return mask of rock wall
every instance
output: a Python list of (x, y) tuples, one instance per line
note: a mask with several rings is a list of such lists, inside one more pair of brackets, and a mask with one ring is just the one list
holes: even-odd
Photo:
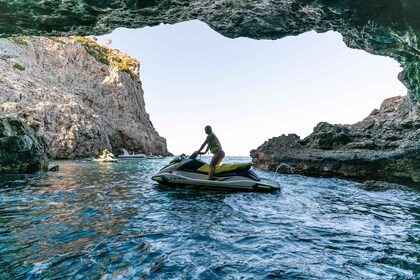
[[(47, 1), (21, 0), (10, 1), (0, 0), (0, 37), (23, 35), (96, 35), (108, 33), (118, 27), (138, 28), (166, 23), (173, 24), (179, 22), (197, 19), (207, 23), (213, 29), (227, 37), (245, 37), (257, 39), (277, 39), (292, 35), (297, 35), (310, 30), (321, 32), (332, 30), (341, 33), (347, 46), (364, 50), (370, 53), (395, 58), (404, 69), (398, 77), (408, 89), (410, 112), (419, 111), (420, 103), (420, 2), (416, 0), (333, 0), (284, 0), (262, 1), (258, 0), (240, 1), (227, 0), (133, 1), (93, 1), (71, 0), (67, 1), (51, 0)], [(361, 157), (369, 163), (368, 156), (364, 157), (363, 153), (370, 151), (377, 151), (376, 155), (371, 152), (373, 158), (382, 158), (382, 154), (392, 153), (404, 163), (403, 156), (398, 153), (416, 156), (416, 149), (411, 153), (412, 146), (401, 146), (386, 150), (386, 146), (396, 144), (380, 138), (382, 133), (395, 132), (399, 129), (383, 130), (370, 130), (374, 133), (378, 133), (376, 142), (369, 138), (367, 131), (362, 133), (363, 137), (358, 138), (359, 129), (353, 128), (332, 126), (340, 135), (331, 143), (323, 143), (320, 138), (316, 145), (310, 141), (301, 143), (293, 136), (276, 138), (258, 149), (258, 159), (263, 167), (272, 168), (279, 162), (273, 159), (272, 163), (264, 163), (265, 151), (277, 142), (278, 147), (273, 149), (288, 153), (282, 146), (290, 142), (293, 147), (298, 144), (314, 151), (328, 151), (338, 155), (343, 150), (335, 150), (337, 145), (345, 146), (354, 143), (345, 149), (354, 152), (355, 157)], [(418, 177), (409, 175), (410, 171), (401, 171), (403, 175), (395, 175), (399, 178), (418, 182)], [(320, 125), (316, 131), (323, 135), (332, 127), (328, 125)], [(410, 161), (414, 166), (414, 171), (419, 170), (416, 162)], [(383, 149), (379, 149), (381, 145), (379, 140), (385, 140)], [(391, 116), (390, 121), (383, 121), (393, 123), (395, 116)], [(346, 135), (347, 129), (356, 132)], [(61, 94), (59, 90), (55, 96), (59, 99)], [(372, 150), (367, 147), (378, 147), (377, 150)], [(408, 164), (402, 163), (406, 168), (411, 168)], [(333, 150), (326, 150), (329, 144)], [(385, 158), (393, 159), (391, 156), (384, 155)], [(318, 145), (320, 149), (309, 146)], [(300, 153), (295, 149), (295, 155)], [(371, 176), (376, 172), (370, 171)]]
[(251, 150), (251, 156), (257, 167), (283, 173), (295, 173), (313, 176), (340, 177), (362, 180), (369, 179), (407, 184), (416, 186), (420, 186), (420, 111), (415, 107), (407, 96), (401, 97), (388, 98), (383, 102), (379, 110), (373, 110), (371, 114), (362, 121), (352, 125), (334, 125), (323, 122), (318, 124), (310, 135), (302, 140), (295, 134), (278, 136), (269, 140), (255, 150)]
[(122, 69), (112, 64), (107, 65), (99, 61), (108, 59), (104, 56), (95, 57), (88, 53), (86, 47), (80, 42), (73, 38), (22, 37), (13, 39), (0, 39), (0, 117), (12, 116), (39, 127), (39, 135), (44, 139), (49, 157), (56, 159), (71, 159), (79, 157), (95, 156), (105, 147), (115, 150), (119, 148), (154, 154), (167, 154), (166, 140), (157, 134), (146, 111), (139, 75), (139, 63)]
[(23, 35), (96, 35), (108, 33), (118, 27), (138, 28), (166, 23), (172, 24), (190, 20), (201, 20), (226, 37), (245, 37), (257, 39), (277, 39), (292, 35), (297, 35), (312, 30), (323, 32), (333, 30), (342, 34), (345, 42), (349, 47), (361, 49), (370, 53), (395, 58), (403, 68), (400, 78), (407, 87), (411, 98), (417, 102), (420, 102), (420, 2), (416, 0), (276, 0), (269, 1), (253, 0), (242, 1), (228, 0), (203, 0), (157, 1), (153, 0), (141, 1), (128, 1), (112, 0), (108, 1), (56, 0), (43, 1), (29, 0), (16, 0), (12, 1), (0, 0), (0, 37)]
[(0, 174), (11, 173), (31, 173), (42, 170), (42, 171), (46, 171), (48, 167), (48, 159), (45, 150), (45, 146), (41, 138), (37, 134), (37, 127), (31, 127), (17, 119), (9, 118), (0, 119)]

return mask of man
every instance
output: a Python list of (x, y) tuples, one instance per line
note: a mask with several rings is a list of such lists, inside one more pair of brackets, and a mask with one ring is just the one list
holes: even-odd
[[(209, 180), (212, 180), (214, 175), (215, 169), (216, 166), (219, 165), (225, 156), (225, 152), (224, 152), (220, 143), (220, 142), (216, 136), (212, 131), (212, 129), (209, 125), (205, 127), (205, 132), (207, 136), (204, 142), (200, 148), (196, 153), (201, 154), (206, 154), (210, 148), (210, 152), (213, 153), (213, 157), (211, 160), (209, 167)], [(205, 152), (201, 152), (206, 145), (207, 145)]]

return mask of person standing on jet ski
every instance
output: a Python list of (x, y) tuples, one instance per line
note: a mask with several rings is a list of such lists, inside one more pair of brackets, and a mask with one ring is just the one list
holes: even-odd
[[(210, 163), (209, 168), (209, 180), (212, 180), (215, 171), (215, 167), (220, 164), (220, 163), (223, 159), (225, 157), (225, 153), (222, 148), (220, 142), (217, 137), (212, 131), (212, 130), (211, 126), (206, 126), (205, 128), (205, 132), (207, 135), (206, 139), (199, 149), (196, 153), (201, 154), (206, 154), (210, 148), (210, 152), (213, 153), (213, 157)], [(207, 145), (205, 152), (201, 152), (201, 150)]]

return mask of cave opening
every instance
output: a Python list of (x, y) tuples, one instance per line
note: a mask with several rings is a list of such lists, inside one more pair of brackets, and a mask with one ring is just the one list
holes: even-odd
[(249, 151), (257, 147), (270, 138), (283, 134), (296, 133), (302, 138), (310, 134), (317, 123), (323, 121), (335, 124), (351, 124), (362, 120), (386, 98), (406, 94), (407, 90), (397, 77), (402, 68), (393, 58), (372, 55), (364, 51), (348, 48), (344, 43), (340, 34), (336, 32), (318, 33), (312, 31), (297, 36), (274, 40), (254, 40), (246, 38), (229, 39), (210, 29), (206, 24), (199, 21), (190, 21), (171, 25), (163, 25), (138, 29), (117, 29), (112, 33), (98, 37), (98, 42), (120, 50), (139, 60), (141, 65), (140, 76), (145, 94), (146, 108), (156, 129), (167, 141), (169, 151), (176, 154), (190, 153), (199, 147), (204, 136), (203, 127), (208, 124), (212, 125), (222, 141), (225, 151), (230, 155), (249, 155)]

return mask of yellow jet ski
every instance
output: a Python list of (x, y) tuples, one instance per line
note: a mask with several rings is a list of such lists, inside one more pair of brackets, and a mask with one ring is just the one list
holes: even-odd
[(279, 183), (275, 181), (258, 177), (251, 169), (252, 163), (223, 164), (220, 166), (216, 167), (213, 180), (208, 180), (208, 175), (209, 165), (201, 160), (197, 159), (198, 154), (194, 153), (189, 157), (183, 154), (172, 159), (169, 164), (161, 169), (152, 179), (162, 185), (173, 187), (177, 187), (190, 189), (209, 190), (247, 191), (258, 192), (271, 192), (280, 190)]

